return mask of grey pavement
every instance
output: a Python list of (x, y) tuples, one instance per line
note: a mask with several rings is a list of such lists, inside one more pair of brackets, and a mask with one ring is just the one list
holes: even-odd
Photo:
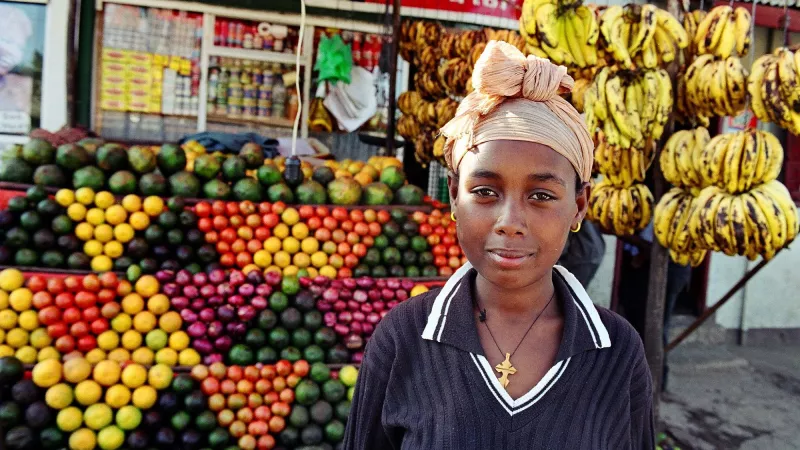
[(724, 345), (683, 344), (669, 354), (670, 369), (667, 393), (662, 396), (660, 419), (666, 431), (676, 439), (682, 449), (769, 450), (800, 449), (800, 346), (743, 347)]

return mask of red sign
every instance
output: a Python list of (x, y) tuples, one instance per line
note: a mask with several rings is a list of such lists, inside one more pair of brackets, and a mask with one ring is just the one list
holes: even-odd
[[(519, 12), (515, 5), (522, 0), (440, 0), (436, 1), (426, 0), (401, 0), (401, 6), (404, 8), (419, 8), (428, 10), (450, 12), (467, 13), (509, 19), (518, 20), (519, 16)], [(385, 4), (385, 0), (365, 0), (369, 3), (376, 3)]]

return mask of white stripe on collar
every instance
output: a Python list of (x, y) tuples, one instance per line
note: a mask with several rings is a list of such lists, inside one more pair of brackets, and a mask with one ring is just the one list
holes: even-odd
[[(581, 283), (564, 267), (557, 265), (553, 266), (565, 280), (575, 295), (573, 299), (592, 337), (597, 348), (607, 348), (611, 346), (609, 334), (598, 313), (596, 308)], [(440, 342), (449, 309), (450, 303), (461, 280), (472, 267), (468, 261), (450, 277), (443, 288), (438, 294), (434, 302), (425, 327), (421, 336), (424, 339)]]

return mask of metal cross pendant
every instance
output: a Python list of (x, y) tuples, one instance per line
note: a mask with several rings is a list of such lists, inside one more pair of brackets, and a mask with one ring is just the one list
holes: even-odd
[(502, 386), (506, 389), (510, 381), (508, 378), (510, 375), (514, 375), (517, 371), (510, 361), (510, 354), (506, 353), (505, 360), (501, 363), (495, 366), (496, 372), (503, 374), (499, 379)]

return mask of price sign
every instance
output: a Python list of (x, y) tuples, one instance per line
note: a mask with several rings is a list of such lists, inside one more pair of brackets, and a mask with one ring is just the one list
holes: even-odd
[(31, 126), (31, 118), (29, 114), (21, 111), (0, 111), (0, 133), (15, 134), (26, 134), (30, 132)]

